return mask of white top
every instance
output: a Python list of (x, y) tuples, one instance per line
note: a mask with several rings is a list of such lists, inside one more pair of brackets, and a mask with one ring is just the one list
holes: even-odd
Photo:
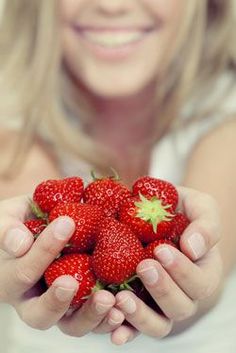
[[(227, 281), (223, 295), (218, 305), (194, 325), (182, 334), (160, 340), (141, 335), (132, 342), (121, 347), (111, 345), (109, 335), (100, 335), (90, 334), (81, 338), (70, 337), (65, 335), (56, 327), (44, 332), (33, 330), (20, 321), (12, 308), (5, 305), (0, 306), (0, 353), (7, 353), (101, 353), (111, 353), (115, 352), (134, 353), (142, 353), (146, 351), (150, 353), (190, 353), (215, 353), (236, 353), (236, 310), (235, 306), (236, 290), (236, 268)], [(225, 106), (225, 114), (221, 114), (200, 122), (193, 123), (189, 127), (168, 135), (160, 141), (153, 151), (150, 170), (150, 175), (168, 180), (176, 184), (180, 184), (188, 157), (195, 143), (208, 131), (224, 121), (223, 116), (232, 113), (236, 113), (236, 95)], [(62, 160), (61, 167), (65, 175), (81, 174), (85, 179), (89, 168), (85, 165), (76, 163), (67, 157)]]

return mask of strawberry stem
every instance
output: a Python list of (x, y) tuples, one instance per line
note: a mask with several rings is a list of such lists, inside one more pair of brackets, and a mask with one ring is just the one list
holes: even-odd
[(163, 206), (161, 200), (160, 200), (155, 196), (150, 199), (145, 198), (141, 193), (139, 193), (140, 199), (140, 201), (134, 203), (137, 208), (137, 212), (136, 217), (148, 222), (152, 224), (153, 228), (153, 230), (156, 234), (158, 224), (162, 222), (163, 221), (169, 221), (175, 216), (166, 210), (171, 207), (171, 205), (167, 205)]
[(111, 180), (119, 181), (121, 180), (116, 170), (112, 167), (110, 167), (111, 172), (112, 170), (112, 175), (108, 176), (109, 177), (105, 176), (101, 177), (102, 178), (97, 177), (94, 170), (91, 170), (91, 176), (94, 182), (95, 181), (102, 180), (106, 178), (113, 179)]
[(93, 293), (94, 293), (105, 288), (105, 286), (101, 281), (97, 280), (96, 283), (97, 284), (93, 287), (92, 292)]
[(31, 199), (30, 201), (30, 205), (31, 211), (36, 218), (40, 219), (45, 220), (48, 225), (48, 217), (47, 213), (42, 212), (42, 211), (38, 205), (34, 202)]
[(111, 290), (113, 294), (115, 294), (122, 290), (128, 290), (133, 291), (133, 289), (130, 285), (130, 283), (134, 281), (134, 280), (139, 277), (136, 274), (130, 278), (129, 279), (124, 281), (123, 283), (119, 284), (111, 284), (106, 287)]
[(110, 167), (111, 172), (112, 170), (113, 175), (109, 177), (112, 179), (116, 181), (117, 181), (121, 180), (117, 171), (112, 167)]

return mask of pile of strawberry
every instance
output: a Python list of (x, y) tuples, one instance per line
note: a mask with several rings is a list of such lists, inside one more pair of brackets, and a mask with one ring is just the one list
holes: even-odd
[[(72, 275), (79, 283), (79, 288), (71, 303), (71, 307), (79, 308), (93, 291), (102, 288), (115, 292), (124, 289), (133, 289), (137, 286), (136, 277), (136, 268), (139, 262), (147, 258), (153, 258), (153, 251), (156, 246), (165, 243), (179, 248), (180, 236), (188, 225), (189, 221), (183, 213), (177, 211), (178, 199), (178, 192), (172, 184), (166, 181), (147, 176), (139, 178), (133, 185), (131, 190), (115, 176), (97, 179), (93, 176), (93, 180), (85, 188), (83, 180), (79, 177), (72, 177), (59, 180), (47, 180), (38, 185), (33, 193), (32, 208), (33, 216), (24, 223), (34, 235), (36, 239), (48, 224), (60, 216), (69, 216), (74, 220), (76, 228), (69, 242), (58, 256), (50, 265), (44, 273), (44, 280), (49, 287), (56, 278), (62, 275)], [(143, 288), (138, 285), (140, 294)]]

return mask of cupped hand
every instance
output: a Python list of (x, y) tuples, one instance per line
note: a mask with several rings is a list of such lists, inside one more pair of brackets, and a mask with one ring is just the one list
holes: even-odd
[(78, 288), (78, 282), (71, 276), (62, 276), (57, 278), (54, 282), (51, 287), (46, 290), (42, 288), (39, 281), (48, 266), (58, 255), (74, 232), (74, 221), (68, 217), (60, 217), (48, 225), (45, 229), (35, 241), (30, 231), (25, 227), (23, 223), (30, 213), (29, 204), (29, 197), (23, 196), (0, 202), (0, 301), (14, 306), (18, 314), (23, 321), (31, 327), (42, 330), (46, 330), (52, 326), (57, 324), (64, 333), (75, 336), (82, 336), (91, 331), (101, 324), (100, 332), (108, 332), (117, 327), (124, 319), (124, 315), (114, 308), (115, 300), (114, 296), (110, 293), (104, 290), (93, 294), (82, 308), (72, 313), (68, 311), (70, 303)]
[(169, 245), (160, 245), (154, 250), (155, 259), (148, 259), (141, 262), (137, 268), (137, 273), (144, 285), (165, 315), (160, 315), (148, 306), (131, 292), (127, 291), (119, 292), (116, 296), (116, 307), (123, 312), (127, 321), (132, 325), (130, 326), (122, 325), (112, 332), (111, 339), (116, 344), (122, 344), (133, 339), (139, 332), (158, 338), (167, 336), (171, 331), (174, 323), (185, 320), (195, 315), (198, 309), (199, 302), (213, 295), (222, 281), (222, 261), (217, 244), (220, 239), (221, 231), (220, 217), (217, 204), (213, 198), (207, 194), (183, 187), (179, 187), (178, 190), (180, 198), (178, 208), (188, 216), (190, 223), (184, 232), (181, 237), (180, 245), (181, 251)]

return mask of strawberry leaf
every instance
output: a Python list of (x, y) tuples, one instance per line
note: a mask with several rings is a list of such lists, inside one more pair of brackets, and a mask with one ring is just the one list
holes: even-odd
[(170, 205), (162, 205), (162, 201), (160, 200), (155, 196), (150, 199), (145, 198), (141, 193), (139, 193), (140, 199), (140, 201), (135, 202), (135, 206), (137, 207), (137, 212), (136, 217), (141, 219), (152, 224), (154, 232), (157, 233), (157, 227), (160, 222), (165, 221), (169, 221), (175, 216), (166, 210), (172, 206)]

